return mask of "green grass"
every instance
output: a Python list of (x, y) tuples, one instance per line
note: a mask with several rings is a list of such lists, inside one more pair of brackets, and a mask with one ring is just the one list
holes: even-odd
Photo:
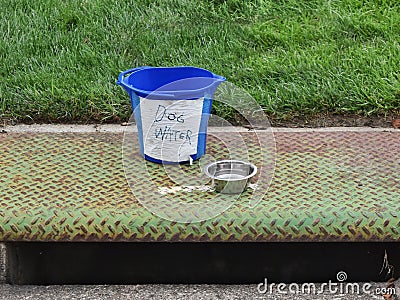
[[(82, 0), (78, 1), (42, 0), (0, 0), (0, 117), (14, 120), (55, 121), (115, 121), (126, 119), (131, 114), (128, 95), (114, 82), (120, 71), (141, 65), (162, 66), (191, 65), (205, 68), (224, 76), (231, 82), (245, 89), (256, 99), (269, 115), (280, 117), (295, 115), (311, 115), (317, 112), (348, 112), (364, 114), (382, 113), (396, 111), (400, 105), (400, 6), (397, 0), (346, 0), (340, 1), (312, 0), (263, 0), (245, 1), (233, 0), (219, 1), (181, 0), (155, 1), (143, 0), (131, 1)], [(214, 110), (224, 118), (232, 117), (232, 111), (217, 104)]]

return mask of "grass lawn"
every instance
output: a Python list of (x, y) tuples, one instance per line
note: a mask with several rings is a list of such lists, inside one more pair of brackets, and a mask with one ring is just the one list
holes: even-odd
[[(131, 113), (128, 96), (115, 82), (120, 71), (141, 65), (162, 66), (191, 65), (205, 68), (224, 76), (231, 82), (245, 89), (256, 99), (269, 115), (281, 118), (325, 112), (348, 112), (362, 114), (371, 114), (398, 111), (400, 104), (400, 5), (398, 0), (344, 0), (340, 1), (314, 0), (225, 0), (204, 1), (198, 0), (118, 0), (68, 0), (0, 0), (0, 118), (18, 121), (125, 121)], [(232, 118), (233, 112), (218, 104), (213, 110), (224, 118)]]

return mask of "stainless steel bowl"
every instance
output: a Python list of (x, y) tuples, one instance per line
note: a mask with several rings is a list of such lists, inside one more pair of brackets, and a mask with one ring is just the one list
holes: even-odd
[(204, 171), (206, 175), (213, 179), (215, 190), (218, 192), (226, 194), (238, 194), (243, 192), (247, 186), (248, 180), (252, 177), (257, 173), (257, 167), (253, 164), (241, 161), (235, 160), (224, 160), (211, 163), (204, 167)]

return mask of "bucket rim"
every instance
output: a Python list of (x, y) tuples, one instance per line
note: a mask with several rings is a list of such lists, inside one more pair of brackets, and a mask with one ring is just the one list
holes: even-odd
[[(140, 96), (147, 98), (147, 97), (154, 98), (163, 98), (168, 99), (181, 98), (185, 95), (195, 94), (206, 90), (227, 80), (225, 77), (218, 75), (206, 69), (197, 67), (189, 66), (162, 67), (157, 67), (145, 66), (128, 70), (121, 72), (118, 79), (116, 83), (122, 86), (126, 89), (132, 90)], [(129, 83), (129, 78), (134, 74), (140, 73), (142, 71), (155, 70), (159, 70), (161, 69), (195, 69), (207, 72), (211, 76), (194, 76), (180, 79), (163, 85), (152, 91), (137, 88)], [(172, 90), (170, 91), (166, 90), (158, 91), (168, 85), (174, 82), (179, 81), (185, 80), (189, 80), (192, 78), (200, 78), (211, 79), (211, 83), (203, 87), (198, 89), (184, 90)]]

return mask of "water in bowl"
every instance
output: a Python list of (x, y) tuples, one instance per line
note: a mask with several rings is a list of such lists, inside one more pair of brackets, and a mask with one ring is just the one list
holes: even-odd
[(239, 174), (231, 173), (227, 173), (225, 174), (220, 174), (216, 176), (218, 178), (216, 179), (227, 180), (240, 180), (246, 177), (246, 176)]

